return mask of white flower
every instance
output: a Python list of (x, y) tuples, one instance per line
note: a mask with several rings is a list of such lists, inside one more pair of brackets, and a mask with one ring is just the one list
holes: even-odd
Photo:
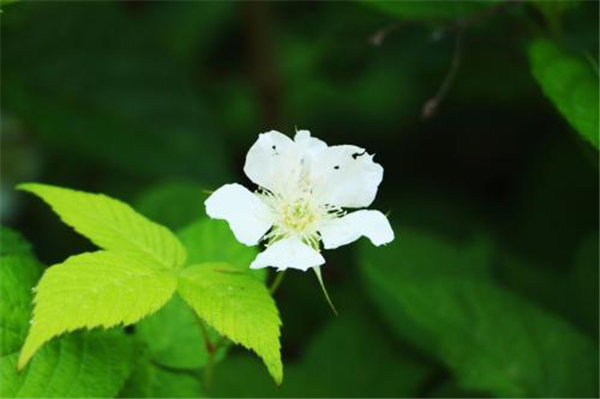
[(383, 169), (364, 149), (350, 145), (328, 146), (322, 141), (312, 137), (307, 130), (297, 131), (294, 140), (276, 131), (261, 134), (247, 155), (243, 172), (260, 187), (253, 193), (239, 184), (226, 184), (214, 192), (205, 202), (207, 214), (212, 218), (227, 220), (237, 240), (246, 245), (255, 245), (264, 239), (267, 248), (255, 258), (250, 267), (254, 269), (270, 266), (282, 270), (289, 268), (304, 270), (324, 264), (325, 260), (319, 251), (321, 240), (325, 249), (333, 249), (352, 242), (365, 235), (377, 246), (391, 242), (395, 236), (387, 219), (381, 212), (373, 210), (360, 210), (349, 213), (344, 209), (368, 207), (373, 201), (383, 177)]

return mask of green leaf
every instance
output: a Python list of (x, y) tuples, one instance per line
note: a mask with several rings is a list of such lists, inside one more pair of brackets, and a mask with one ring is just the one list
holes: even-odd
[(183, 298), (196, 312), (203, 320), (217, 331), (234, 342), (252, 350), (262, 358), (270, 373), (279, 385), (283, 379), (283, 369), (281, 361), (279, 338), (281, 321), (274, 302), (265, 286), (250, 274), (226, 263), (204, 263), (182, 270), (178, 290)]
[(172, 229), (176, 230), (188, 225), (191, 221), (196, 220), (204, 216), (205, 212), (202, 203), (208, 196), (201, 186), (195, 184), (182, 182), (171, 182), (158, 185), (143, 193), (135, 203), (135, 208), (141, 213), (147, 217)]
[(0, 255), (18, 255), (31, 256), (33, 255), (30, 244), (22, 238), (20, 234), (13, 230), (2, 226), (0, 229)]
[(365, 0), (360, 3), (380, 10), (391, 16), (404, 19), (432, 20), (436, 21), (443, 20), (465, 18), (483, 10), (491, 6), (495, 1), (478, 2), (470, 1), (452, 1), (448, 0), (430, 1), (391, 1)]
[(202, 389), (199, 379), (187, 373), (183, 373), (167, 370), (153, 364), (148, 353), (143, 353), (138, 362), (131, 376), (118, 396), (121, 398), (201, 398), (206, 397)]
[(597, 396), (598, 378), (597, 345), (561, 319), (495, 284), (485, 272), (490, 267), (481, 264), (491, 261), (480, 241), (458, 245), (404, 229), (402, 239), (385, 248), (364, 248), (361, 264), (373, 297), (399, 334), (417, 344), (421, 349), (443, 361), (454, 373), (463, 388), (478, 391), (488, 392), (501, 397), (593, 397)]
[(129, 325), (160, 309), (170, 299), (176, 288), (177, 282), (176, 277), (169, 271), (160, 270), (149, 266), (135, 257), (101, 251), (93, 253), (87, 253), (71, 257), (61, 264), (51, 267), (46, 271), (36, 289), (35, 304), (33, 322), (19, 359), (19, 368), (23, 368), (40, 346), (52, 338), (63, 333), (84, 327), (91, 328), (101, 326), (107, 328), (120, 324)]
[(599, 83), (598, 72), (591, 64), (584, 59), (568, 52), (546, 39), (539, 39), (533, 41), (529, 46), (528, 54), (532, 72), (544, 93), (554, 104), (559, 111), (578, 132), (597, 149), (599, 148), (599, 94), (597, 88)]
[[(381, 332), (385, 331), (370, 314), (356, 312), (352, 309), (347, 309), (337, 317), (333, 318), (311, 338), (302, 354), (301, 358), (286, 368), (286, 382), (280, 387), (275, 387), (261, 371), (259, 363), (252, 358), (237, 356), (231, 356), (221, 364), (215, 374), (214, 393), (217, 397), (289, 397), (295, 398), (388, 397), (418, 397), (425, 382), (432, 374), (431, 370), (425, 365), (414, 359), (409, 352), (402, 349), (387, 335)], [(232, 383), (240, 374), (246, 379), (244, 384)]]
[(181, 241), (187, 250), (189, 264), (194, 264), (212, 262), (225, 262), (243, 271), (247, 271), (261, 281), (265, 281), (267, 276), (266, 269), (253, 270), (249, 269), (249, 265), (253, 261), (257, 254), (256, 248), (246, 246), (238, 242), (233, 235), (226, 221), (204, 218), (195, 222), (178, 232), (178, 236)]
[(41, 274), (41, 267), (35, 258), (28, 256), (4, 255), (0, 260), (0, 397), (7, 398), (30, 397), (30, 398), (103, 397), (112, 398), (122, 386), (131, 371), (133, 363), (133, 342), (122, 333), (112, 332), (76, 334), (56, 340), (43, 348), (32, 362), (28, 368), (20, 372), (17, 371), (18, 352), (23, 343), (29, 324), (32, 292), (32, 288)]
[[(200, 330), (199, 320), (192, 310), (176, 295), (166, 306), (155, 314), (141, 321), (136, 327), (136, 332), (147, 344), (153, 357), (154, 362), (167, 367), (180, 369), (194, 369), (204, 366), (208, 358), (203, 336)], [(204, 218), (193, 223), (177, 234), (188, 251), (190, 263), (227, 262), (231, 265), (258, 278), (261, 282), (266, 279), (266, 270), (251, 270), (247, 267), (256, 255), (256, 248), (244, 246), (235, 240), (227, 223)], [(222, 359), (228, 348), (229, 344), (222, 344), (214, 360)], [(210, 326), (205, 326), (211, 340), (216, 341), (219, 337)], [(154, 217), (160, 213), (157, 207)]]
[(19, 189), (33, 193), (49, 204), (64, 222), (102, 248), (113, 251), (127, 253), (154, 263), (158, 266), (167, 269), (178, 269), (184, 265), (186, 258), (185, 250), (177, 238), (166, 228), (151, 221), (134, 211), (129, 205), (101, 194), (95, 194), (47, 185), (34, 183), (20, 184)]
[[(41, 266), (33, 257), (10, 255), (0, 256), (0, 313), (2, 322), (0, 326), (0, 356), (18, 351), (21, 346), (29, 324), (31, 305), (31, 290), (41, 274)], [(3, 251), (9, 249), (3, 246)]]
[(105, 332), (78, 333), (57, 340), (42, 348), (26, 370), (18, 372), (17, 367), (18, 352), (0, 357), (0, 398), (67, 398), (71, 397), (114, 398), (131, 372), (133, 363), (133, 341), (121, 332)]
[(199, 321), (190, 307), (175, 295), (171, 301), (156, 313), (142, 320), (136, 326), (136, 335), (146, 342), (153, 360), (157, 364), (171, 368), (182, 369), (196, 369), (205, 365), (208, 358), (203, 336), (199, 325)]

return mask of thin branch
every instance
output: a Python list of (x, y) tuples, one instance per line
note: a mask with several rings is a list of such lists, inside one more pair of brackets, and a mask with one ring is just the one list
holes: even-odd
[(446, 74), (442, 83), (436, 94), (425, 103), (422, 110), (422, 118), (425, 119), (432, 117), (447, 94), (457, 75), (461, 63), (462, 43), (462, 38), (463, 32), (461, 28), (456, 34), (453, 55), (450, 67)]
[(372, 45), (377, 47), (382, 45), (386, 37), (391, 33), (406, 25), (410, 21), (402, 20), (382, 28), (375, 32), (369, 37), (367, 41)]
[(446, 74), (438, 91), (433, 97), (426, 101), (422, 109), (422, 118), (427, 119), (433, 116), (436, 112), (440, 104), (444, 99), (456, 78), (456, 76), (460, 67), (462, 51), (462, 38), (465, 31), (472, 26), (486, 19), (496, 15), (502, 12), (508, 7), (518, 3), (521, 0), (508, 0), (487, 8), (469, 17), (460, 19), (436, 32), (436, 36), (439, 40), (448, 31), (456, 31), (455, 43), (452, 60), (449, 69)]
[[(479, 12), (465, 18), (457, 19), (436, 31), (435, 34), (436, 40), (441, 38), (445, 32), (449, 31), (466, 29), (478, 23), (483, 20), (500, 13), (510, 6), (523, 0), (506, 0), (486, 8)], [(388, 35), (407, 25), (423, 23), (423, 21), (412, 19), (403, 19), (380, 29), (370, 35), (367, 41), (374, 46), (381, 46)], [(427, 21), (442, 24), (443, 24), (443, 19), (435, 18)]]
[[(456, 32), (454, 50), (452, 60), (449, 68), (437, 92), (433, 97), (426, 101), (422, 109), (422, 118), (425, 119), (432, 117), (436, 112), (454, 82), (460, 66), (462, 49), (462, 37), (465, 31), (472, 26), (484, 20), (503, 12), (507, 8), (518, 3), (523, 0), (507, 0), (505, 1), (488, 7), (479, 12), (467, 17), (455, 20), (451, 23), (434, 31), (433, 38), (438, 41), (448, 32)], [(417, 21), (411, 20), (402, 20), (381, 29), (371, 35), (368, 41), (375, 46), (380, 46), (388, 35), (408, 23), (414, 23)]]

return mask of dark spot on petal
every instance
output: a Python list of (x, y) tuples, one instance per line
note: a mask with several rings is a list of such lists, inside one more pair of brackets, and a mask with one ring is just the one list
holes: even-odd
[(340, 167), (341, 166), (338, 165), (334, 166), (334, 169), (338, 170)]
[(366, 149), (365, 151), (364, 149), (362, 153), (357, 153), (359, 152), (352, 154), (352, 158), (356, 160), (358, 157), (364, 155), (366, 153)]

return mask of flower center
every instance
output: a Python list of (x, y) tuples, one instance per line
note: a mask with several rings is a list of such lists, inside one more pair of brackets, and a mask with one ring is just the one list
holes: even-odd
[(286, 195), (278, 194), (259, 187), (256, 193), (260, 196), (264, 203), (268, 205), (273, 213), (275, 221), (272, 230), (267, 234), (263, 238), (269, 245), (281, 239), (292, 237), (296, 237), (306, 244), (319, 251), (320, 236), (317, 229), (320, 223), (329, 219), (339, 218), (346, 213), (338, 207), (322, 204), (315, 200), (305, 181), (292, 191)]
[(304, 199), (300, 199), (294, 202), (283, 204), (281, 212), (281, 224), (287, 229), (299, 233), (305, 232), (310, 225), (314, 223), (317, 218), (316, 212), (312, 209), (308, 200)]

